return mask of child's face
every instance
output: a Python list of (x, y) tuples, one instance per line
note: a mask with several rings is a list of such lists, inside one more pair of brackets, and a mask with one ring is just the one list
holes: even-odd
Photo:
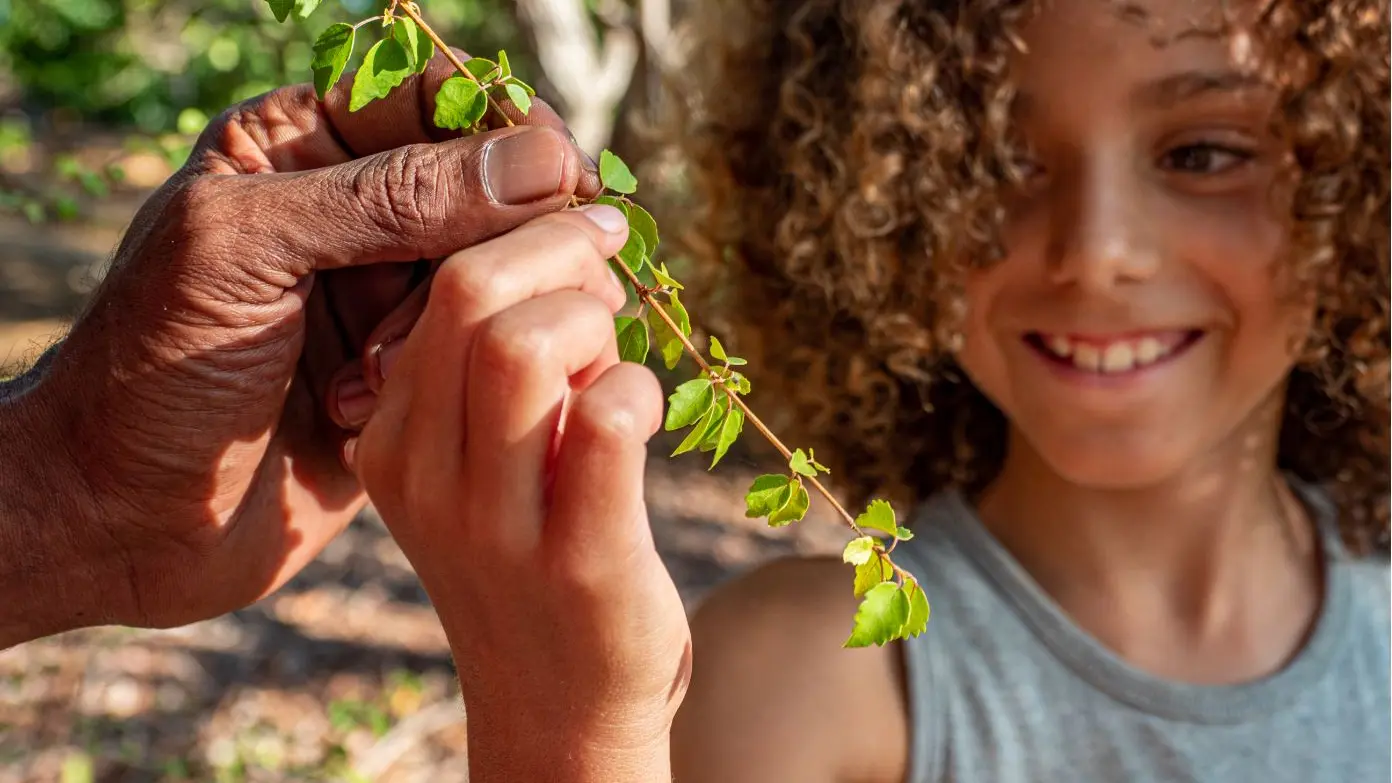
[[(969, 279), (966, 341), (959, 360), (978, 386), (1006, 413), (1013, 425), (1012, 449), (1027, 446), (1068, 481), (1098, 488), (1138, 487), (1163, 481), (1214, 452), (1221, 443), (1269, 444), (1280, 418), (1261, 419), (1257, 413), (1274, 411), (1293, 360), (1291, 341), (1311, 316), (1305, 307), (1290, 303), (1278, 275), (1286, 237), (1270, 196), (1281, 151), (1264, 131), (1275, 96), (1243, 82), (1233, 54), (1243, 49), (1228, 37), (1189, 35), (1160, 48), (1151, 43), (1154, 28), (1122, 17), (1114, 0), (1051, 0), (1022, 33), (1029, 50), (1017, 60), (1015, 74), (1020, 96), (1018, 126), (1032, 151), (1034, 178), (1011, 204), (1006, 258)], [(1218, 0), (1147, 0), (1140, 4), (1164, 30), (1210, 27), (1217, 18)]]

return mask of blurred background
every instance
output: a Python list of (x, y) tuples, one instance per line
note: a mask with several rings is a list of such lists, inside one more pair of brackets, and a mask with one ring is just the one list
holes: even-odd
[[(244, 611), (195, 626), (159, 632), (102, 629), (73, 633), (0, 653), (0, 783), (19, 781), (463, 781), (467, 718), (458, 702), (448, 647), (409, 566), (370, 510), (284, 591)], [(91, 291), (136, 208), (184, 159), (201, 128), (228, 105), (285, 84), (309, 80), (310, 43), (332, 21), (356, 21), (379, 12), (380, 0), (328, 0), (305, 22), (276, 23), (263, 0), (0, 0), (0, 365), (22, 367), (58, 337)], [(686, 57), (682, 21), (692, 0), (423, 0), (424, 13), (450, 43), (486, 57), (506, 48), (516, 71), (560, 111), (585, 149), (612, 148), (636, 167), (645, 187), (680, 194), (680, 181), (654, 159), (637, 129), (659, 105), (661, 75)], [(738, 449), (712, 474), (695, 454), (669, 461), (674, 439), (658, 437), (650, 457), (648, 495), (655, 537), (689, 605), (731, 574), (779, 554), (836, 551), (845, 540), (818, 503), (806, 521), (776, 533), (743, 517), (743, 492), (752, 476), (771, 468), (766, 452)]]

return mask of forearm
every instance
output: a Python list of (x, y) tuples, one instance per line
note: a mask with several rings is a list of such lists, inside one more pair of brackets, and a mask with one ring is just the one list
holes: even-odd
[(81, 626), (102, 622), (98, 603), (108, 579), (101, 572), (120, 570), (89, 555), (101, 552), (88, 519), (80, 477), (76, 475), (58, 427), (52, 404), (39, 390), (55, 351), (51, 349), (28, 372), (0, 383), (0, 649)]

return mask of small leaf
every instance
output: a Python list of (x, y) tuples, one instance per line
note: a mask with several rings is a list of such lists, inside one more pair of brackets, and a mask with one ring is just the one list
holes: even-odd
[(872, 644), (880, 646), (897, 637), (907, 621), (910, 613), (910, 600), (893, 582), (883, 582), (870, 589), (857, 609), (852, 633), (844, 644), (846, 648), (866, 647)]
[(776, 527), (783, 526), (803, 519), (810, 505), (810, 496), (805, 486), (800, 481), (790, 485), (791, 491), (785, 504), (769, 516), (768, 525)]
[(316, 40), (312, 49), (314, 55), (311, 65), (316, 92), (322, 101), (326, 94), (340, 79), (353, 50), (356, 31), (352, 25), (345, 23), (336, 23), (325, 29)]
[(790, 483), (788, 476), (780, 474), (764, 474), (755, 479), (746, 495), (746, 518), (756, 518), (770, 515), (787, 502), (785, 498), (780, 498), (786, 491)]
[(529, 96), (534, 97), (536, 93), (535, 89), (515, 76), (506, 78), (506, 83), (512, 85), (517, 85), (527, 92)]
[(512, 70), (508, 56), (505, 51), (499, 50), (497, 60), (500, 70), (501, 77), (505, 79), (512, 76)]
[(916, 580), (907, 579), (902, 589), (908, 598), (910, 607), (909, 615), (899, 637), (904, 638), (915, 637), (923, 633), (926, 629), (930, 614), (930, 606), (926, 595)]
[(913, 534), (911, 530), (905, 527), (899, 526), (895, 532), (895, 537), (901, 541), (908, 541), (913, 538)]
[(593, 203), (600, 204), (606, 204), (618, 208), (627, 218), (629, 214), (629, 202), (624, 199), (606, 194), (596, 198)]
[(637, 232), (629, 231), (625, 245), (617, 252), (617, 256), (636, 276), (643, 268), (646, 255), (646, 250), (643, 239)]
[(630, 194), (635, 192), (638, 184), (636, 179), (625, 162), (609, 150), (605, 149), (601, 151), (599, 164), (601, 180), (604, 187), (619, 193)]
[(735, 356), (728, 356), (725, 360), (729, 366), (743, 366), (748, 364), (747, 360), (743, 358)]
[(636, 231), (643, 236), (649, 255), (654, 255), (659, 242), (659, 233), (655, 220), (645, 208), (633, 202), (629, 217), (630, 230)]
[(621, 361), (635, 362), (641, 364), (645, 362), (649, 351), (649, 335), (647, 326), (644, 321), (629, 317), (615, 317), (615, 324), (619, 353)]
[(276, 20), (283, 23), (289, 16), (295, 8), (296, 0), (266, 0)]
[(713, 459), (710, 467), (713, 469), (726, 453), (730, 447), (736, 440), (741, 432), (745, 417), (743, 410), (735, 406), (725, 418), (720, 428)]
[(355, 79), (350, 99), (349, 112), (357, 111), (371, 102), (384, 97), (404, 80), (411, 70), (407, 52), (395, 38), (384, 38), (369, 49)]
[(747, 395), (751, 389), (751, 383), (748, 378), (739, 373), (735, 373), (737, 384), (738, 393), (742, 395)]
[(698, 378), (679, 385), (669, 397), (669, 405), (664, 426), (666, 431), (674, 431), (695, 422), (707, 412), (714, 403), (714, 391), (710, 381), (705, 378)]
[(862, 597), (872, 588), (876, 585), (891, 579), (893, 575), (893, 570), (885, 561), (883, 557), (878, 554), (865, 563), (857, 566), (855, 570), (854, 596), (858, 598)]
[(690, 451), (706, 441), (712, 432), (716, 431), (725, 416), (725, 410), (716, 403), (710, 407), (695, 426), (691, 429), (686, 437), (671, 456), (676, 456)]
[(725, 422), (732, 413), (732, 406), (727, 396), (721, 394), (716, 399), (716, 408), (719, 412), (718, 417), (707, 427), (699, 444), (699, 450), (704, 453), (714, 451), (718, 443), (721, 430)]
[(511, 101), (517, 108), (522, 115), (527, 116), (530, 111), (532, 103), (531, 97), (525, 89), (518, 85), (509, 83), (505, 88), (508, 96)]
[[(653, 309), (648, 313), (648, 320), (652, 327), (661, 351), (667, 370), (674, 369), (684, 351), (684, 346), (664, 320)], [(690, 318), (675, 290), (667, 294), (670, 300), (665, 310), (685, 336), (691, 336)]]
[(875, 555), (876, 540), (870, 536), (862, 536), (849, 541), (843, 551), (843, 562), (858, 566), (868, 563)]
[(320, 0), (296, 0), (294, 12), (296, 17), (301, 20), (305, 20), (316, 10), (320, 3)]
[(397, 19), (392, 26), (392, 37), (396, 39), (407, 53), (412, 70), (416, 73), (420, 73), (425, 70), (434, 54), (434, 42), (426, 35), (422, 34), (415, 22), (411, 18), (403, 17)]
[(498, 64), (485, 58), (472, 58), (463, 62), (465, 69), (480, 82), (486, 84), (491, 81), (496, 74), (498, 68)]
[(857, 528), (876, 530), (893, 535), (897, 533), (898, 528), (893, 510), (889, 503), (883, 500), (874, 500), (869, 505), (866, 511), (856, 518)]
[(664, 262), (660, 268), (653, 268), (654, 277), (659, 284), (666, 287), (678, 290), (682, 290), (683, 286), (673, 278), (670, 275)]
[(797, 449), (790, 458), (789, 465), (790, 469), (799, 474), (810, 477), (815, 477), (818, 471), (813, 467), (808, 458), (806, 453), (801, 449)]
[(722, 362), (728, 358), (721, 343), (715, 336), (710, 336), (710, 352), (713, 358)]
[(487, 111), (487, 97), (477, 83), (463, 76), (456, 76), (448, 79), (443, 83), (437, 93), (434, 120), (437, 127), (455, 130), (463, 129), (474, 125)]

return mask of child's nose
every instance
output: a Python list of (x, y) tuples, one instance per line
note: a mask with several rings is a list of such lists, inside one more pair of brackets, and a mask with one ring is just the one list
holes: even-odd
[(1163, 251), (1153, 216), (1147, 214), (1144, 183), (1124, 165), (1098, 161), (1055, 185), (1049, 259), (1051, 280), (1060, 285), (1073, 285), (1099, 292), (1109, 292), (1118, 285), (1145, 281), (1154, 275), (1162, 262)]

